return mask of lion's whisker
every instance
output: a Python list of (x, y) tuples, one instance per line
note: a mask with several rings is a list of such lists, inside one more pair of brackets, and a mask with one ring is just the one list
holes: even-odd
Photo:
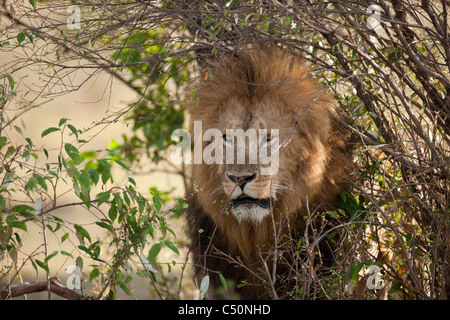
[(272, 183), (271, 186), (272, 189), (279, 190), (279, 189), (286, 190), (295, 191), (295, 189), (294, 189), (290, 186), (286, 184), (278, 183)]
[(221, 194), (225, 191), (223, 186), (221, 183), (217, 188), (212, 191), (211, 194)]

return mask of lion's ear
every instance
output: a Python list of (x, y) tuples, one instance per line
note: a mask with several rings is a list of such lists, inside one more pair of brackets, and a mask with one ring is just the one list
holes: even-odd
[(200, 47), (196, 45), (194, 50), (195, 60), (197, 64), (197, 67), (201, 68), (199, 69), (204, 69), (208, 64), (208, 60), (210, 59), (211, 55), (211, 50), (208, 48)]
[(229, 59), (235, 57), (233, 58), (239, 57), (240, 54), (238, 50), (231, 51), (225, 48), (218, 49), (215, 47), (198, 47), (194, 49), (196, 66), (198, 73), (204, 75), (208, 69), (215, 68), (220, 65), (223, 65), (225, 61)]

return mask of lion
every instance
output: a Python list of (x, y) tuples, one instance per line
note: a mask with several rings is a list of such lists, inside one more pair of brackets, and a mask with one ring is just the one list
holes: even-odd
[[(245, 48), (218, 62), (210, 62), (207, 74), (198, 81), (195, 88), (195, 97), (187, 107), (190, 115), (190, 129), (192, 135), (205, 134), (207, 130), (213, 129), (222, 134), (210, 139), (201, 139), (203, 152), (213, 144), (224, 147), (215, 150), (235, 151), (234, 160), (239, 152), (245, 154), (245, 161), (229, 161), (224, 151), (224, 161), (193, 163), (191, 188), (187, 193), (188, 206), (186, 215), (197, 282), (206, 275), (210, 275), (210, 289), (220, 288), (225, 278), (238, 286), (237, 293), (244, 299), (282, 298), (289, 288), (281, 276), (277, 281), (263, 281), (274, 272), (287, 275), (290, 265), (297, 263), (292, 255), (272, 252), (275, 244), (284, 243), (296, 244), (306, 233), (307, 217), (317, 210), (332, 210), (338, 207), (338, 196), (349, 188), (348, 178), (352, 169), (352, 161), (345, 133), (339, 124), (340, 115), (335, 100), (312, 75), (302, 56), (290, 50), (274, 46)], [(258, 158), (254, 162), (249, 161), (251, 143), (238, 147), (235, 137), (227, 133), (233, 130), (258, 132), (256, 146), (265, 145), (270, 155), (276, 155), (277, 165), (263, 173), (271, 164)], [(328, 244), (320, 243), (322, 259), (332, 258), (332, 253)], [(201, 122), (201, 131), (196, 133), (193, 126)], [(247, 134), (243, 139), (254, 140), (254, 135)], [(268, 283), (272, 284), (272, 289), (267, 289)]]

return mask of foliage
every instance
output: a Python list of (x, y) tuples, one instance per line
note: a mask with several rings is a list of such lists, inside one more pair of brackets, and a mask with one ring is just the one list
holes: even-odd
[[(132, 279), (128, 272), (131, 262), (141, 263), (134, 272), (151, 280), (155, 280), (158, 267), (153, 265), (160, 250), (164, 245), (179, 254), (178, 248), (170, 239), (169, 235), (176, 235), (169, 226), (162, 207), (170, 198), (155, 188), (151, 189), (151, 197), (137, 191), (135, 179), (129, 177), (125, 184), (115, 185), (112, 172), (115, 165), (129, 172), (129, 167), (112, 152), (107, 152), (105, 156), (92, 151), (80, 152), (75, 145), (82, 144), (82, 134), (63, 117), (57, 126), (45, 129), (40, 137), (45, 140), (47, 135), (60, 133), (61, 137), (65, 131), (70, 130), (77, 140), (72, 143), (61, 141), (61, 148), (54, 154), (44, 148), (39, 150), (30, 138), (25, 138), (27, 145), (19, 145), (3, 137), (1, 147), (7, 151), (2, 153), (3, 173), (2, 186), (0, 190), (1, 216), (1, 237), (2, 259), (5, 263), (9, 255), (11, 265), (6, 264), (2, 273), (2, 279), (6, 276), (12, 281), (22, 267), (23, 263), (30, 263), (38, 274), (43, 271), (48, 275), (55, 271), (50, 260), (60, 254), (74, 260), (81, 270), (84, 260), (91, 261), (88, 280), (97, 282), (99, 299), (107, 292), (109, 298), (114, 298), (118, 286), (129, 295), (130, 291), (126, 284)], [(37, 225), (43, 235), (43, 243), (21, 263), (18, 259), (18, 254), (23, 243), (24, 233), (28, 232), (31, 224)], [(96, 217), (95, 222), (88, 226), (69, 222), (64, 214), (57, 210), (73, 206), (84, 208)], [(64, 184), (78, 197), (79, 201), (70, 203), (59, 204), (58, 184)], [(75, 247), (70, 251), (61, 250), (49, 251), (52, 246), (47, 244), (47, 239), (52, 234), (61, 244), (69, 242)], [(37, 160), (43, 158), (42, 165), (30, 164), (31, 159)], [(155, 243), (146, 254), (144, 248), (150, 243)], [(159, 249), (156, 253), (155, 246)]]

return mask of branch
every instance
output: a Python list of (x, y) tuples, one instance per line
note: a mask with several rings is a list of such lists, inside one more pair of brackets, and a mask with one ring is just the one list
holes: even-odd
[[(26, 30), (34, 32), (42, 36), (49, 38), (56, 44), (62, 47), (65, 51), (69, 51), (79, 56), (79, 57), (95, 63), (97, 62), (94, 58), (85, 55), (76, 50), (80, 48), (80, 44), (67, 43), (58, 39), (54, 36), (52, 36), (35, 28), (20, 20), (15, 18), (8, 10), (5, 3), (3, 5), (3, 11), (0, 11), (0, 14), (3, 15), (9, 19), (14, 23), (20, 26)], [(144, 92), (143, 92), (137, 87), (133, 85), (120, 74), (113, 70), (111, 66), (108, 66), (103, 69), (112, 76), (118, 79), (132, 90), (136, 92), (139, 96), (144, 96)], [(93, 68), (100, 68), (97, 64)]]
[[(366, 132), (361, 132), (362, 130), (355, 129), (344, 121), (339, 119), (340, 126), (341, 125), (348, 130), (356, 134), (366, 143), (372, 146), (375, 146), (387, 154), (393, 157), (394, 160), (398, 161), (407, 167), (416, 175), (428, 173), (444, 178), (449, 177), (450, 175), (450, 171), (445, 166), (441, 167), (433, 167), (424, 168), (419, 166), (408, 160), (400, 154), (394, 150), (390, 148), (385, 144), (377, 142), (375, 138), (370, 136), (370, 134)], [(437, 172), (437, 168), (441, 169), (441, 171)]]
[(32, 293), (35, 293), (49, 290), (49, 292), (57, 295), (65, 299), (70, 300), (81, 300), (85, 299), (83, 296), (68, 288), (62, 285), (57, 277), (49, 278), (49, 283), (47, 280), (43, 280), (31, 282), (28, 282), (10, 287), (6, 289), (2, 289), (0, 292), (0, 297), (3, 299), (12, 299), (12, 298)]

